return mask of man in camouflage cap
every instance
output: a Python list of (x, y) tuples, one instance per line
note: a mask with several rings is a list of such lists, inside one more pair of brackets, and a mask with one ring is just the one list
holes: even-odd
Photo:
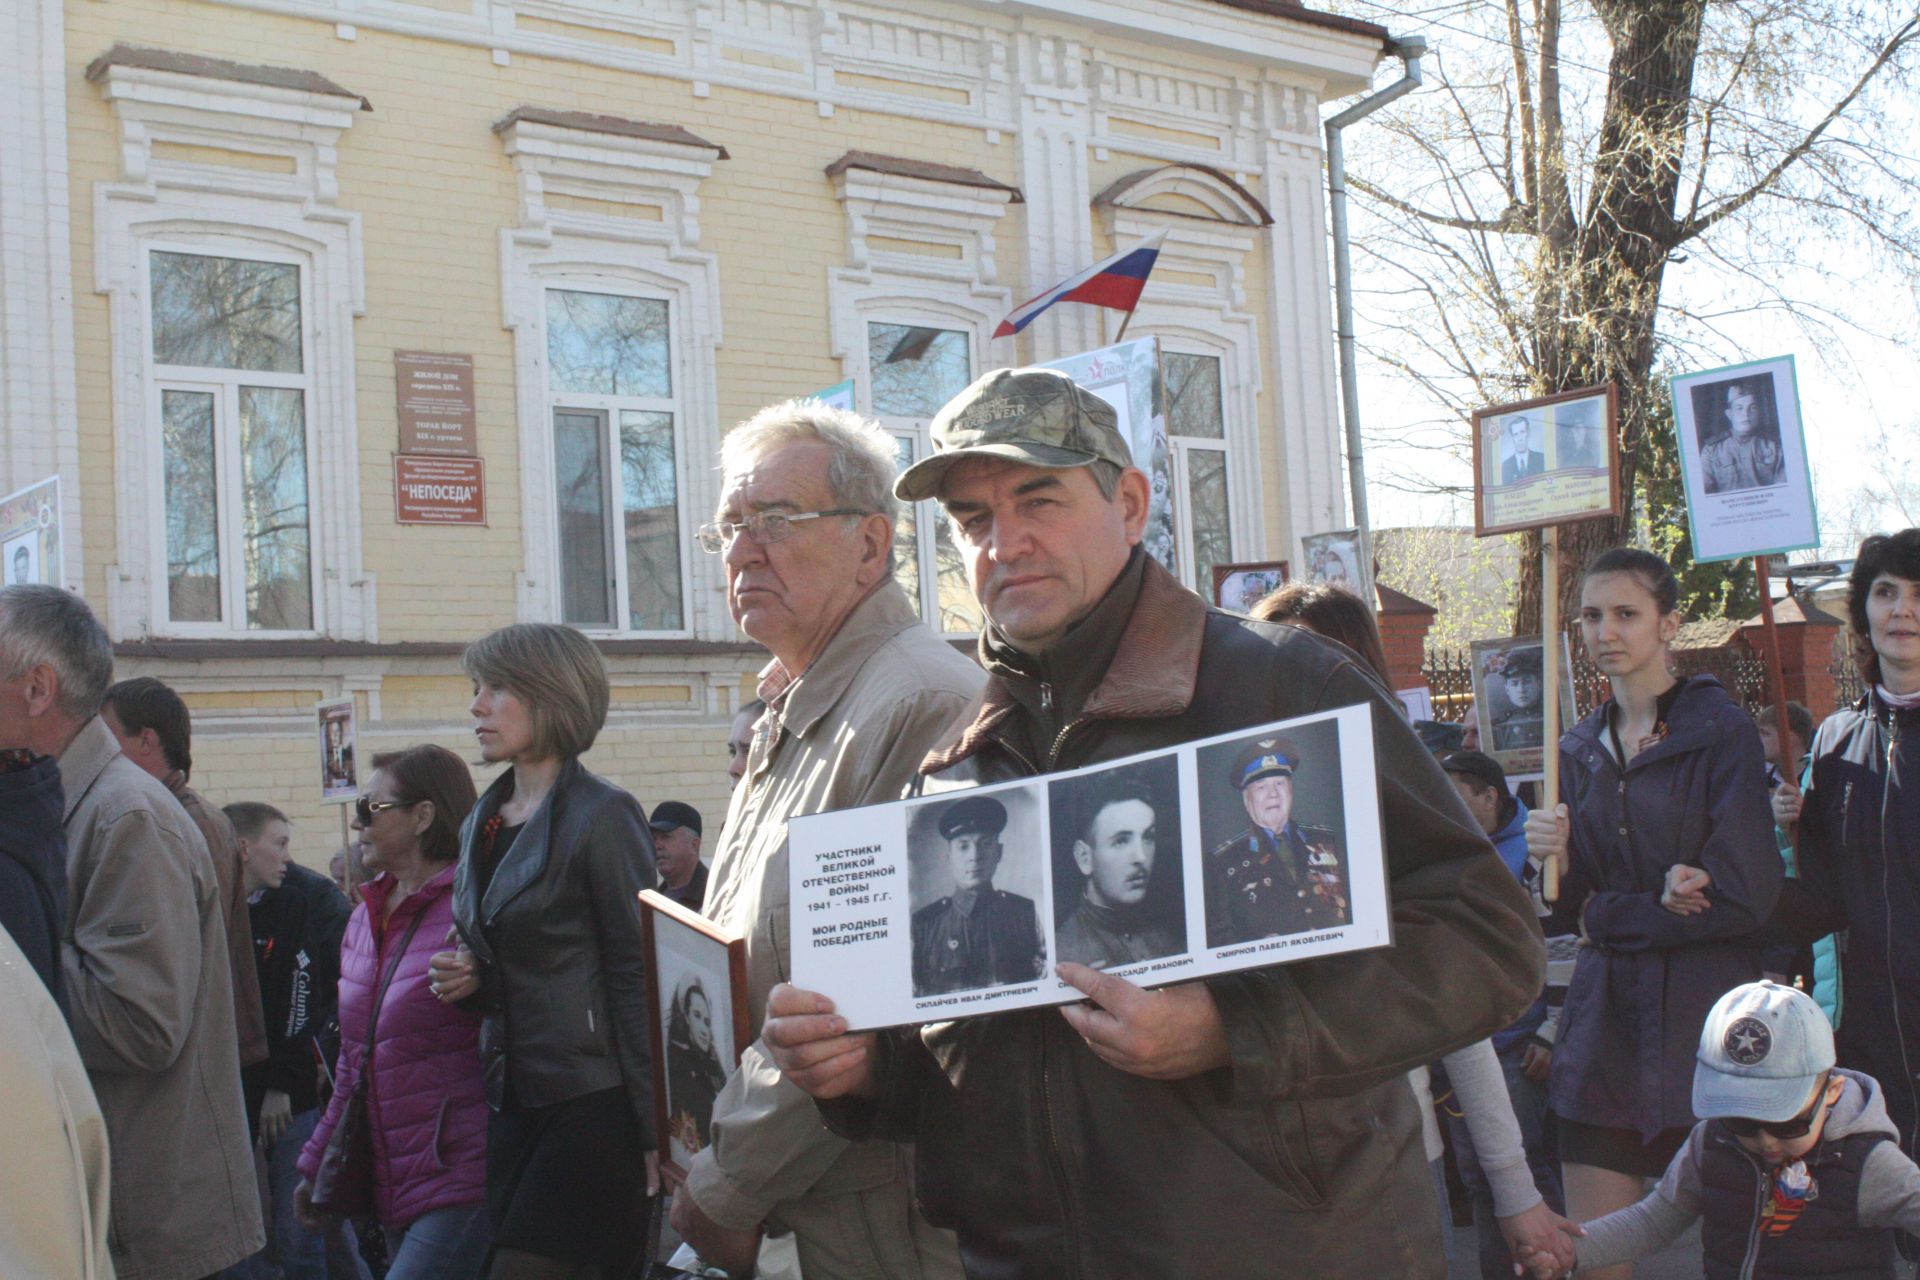
[(914, 993), (920, 997), (1035, 980), (1043, 970), (1045, 957), (1033, 901), (992, 887), (992, 880), (1002, 856), (1001, 834), (1007, 823), (1007, 811), (997, 799), (983, 796), (961, 799), (942, 812), (936, 826), (947, 847), (955, 892), (915, 912), (911, 921)]
[(1208, 944), (1216, 946), (1340, 925), (1351, 921), (1339, 840), (1329, 828), (1302, 825), (1292, 820), (1294, 775), (1302, 752), (1292, 739), (1268, 736), (1249, 744), (1235, 759), (1231, 777), (1248, 815), (1249, 826), (1210, 850), (1206, 864)]

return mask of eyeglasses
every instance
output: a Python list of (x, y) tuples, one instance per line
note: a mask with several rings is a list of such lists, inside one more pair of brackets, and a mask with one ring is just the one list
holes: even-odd
[(356, 800), (356, 817), (363, 826), (370, 824), (376, 815), (387, 810), (402, 807), (412, 807), (421, 802), (392, 801), (375, 802), (363, 796)]
[(696, 538), (702, 550), (710, 554), (722, 554), (743, 532), (762, 547), (782, 541), (792, 535), (794, 523), (832, 516), (866, 515), (871, 513), (857, 508), (839, 507), (831, 509), (801, 513), (767, 511), (750, 515), (742, 521), (715, 521), (703, 525), (696, 531)]
[(1755, 1138), (1764, 1133), (1781, 1142), (1793, 1141), (1807, 1136), (1827, 1104), (1828, 1083), (1829, 1077), (1823, 1077), (1812, 1105), (1800, 1115), (1782, 1122), (1766, 1122), (1743, 1117), (1725, 1117), (1721, 1121), (1729, 1133), (1738, 1138)]

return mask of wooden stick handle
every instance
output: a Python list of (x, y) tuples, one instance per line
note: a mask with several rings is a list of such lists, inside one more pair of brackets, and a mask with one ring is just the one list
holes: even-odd
[[(1560, 592), (1558, 577), (1556, 530), (1551, 527), (1543, 531), (1541, 580), (1542, 602), (1542, 716), (1543, 772), (1540, 800), (1545, 812), (1552, 816), (1558, 803), (1559, 779), (1558, 741), (1560, 734), (1561, 651)], [(1558, 858), (1551, 858), (1543, 864), (1542, 896), (1547, 902), (1557, 901), (1559, 894), (1560, 866)]]

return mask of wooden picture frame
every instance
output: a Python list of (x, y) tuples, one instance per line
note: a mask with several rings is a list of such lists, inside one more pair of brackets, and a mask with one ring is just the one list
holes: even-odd
[[(1278, 587), (1290, 581), (1290, 563), (1285, 560), (1217, 564), (1212, 567), (1212, 603), (1218, 607), (1242, 613), (1249, 613), (1253, 604)], [(1225, 597), (1226, 590), (1233, 579), (1257, 574), (1269, 579), (1251, 603), (1244, 600), (1244, 582), (1240, 600), (1229, 603)]]
[[(661, 1168), (683, 1178), (692, 1156), (707, 1145), (713, 1099), (751, 1040), (748, 1010), (745, 938), (721, 930), (710, 921), (653, 890), (642, 890), (639, 896), (648, 970), (649, 1038), (652, 1052), (655, 1132)], [(692, 995), (706, 998), (708, 1044), (700, 1046)], [(685, 1024), (688, 1032), (683, 1041), (674, 1034), (674, 1023)]]
[[(1475, 530), (1478, 536), (1517, 532), (1621, 513), (1617, 388), (1608, 383), (1477, 410), (1471, 420)], [(1512, 442), (1516, 419), (1527, 423), (1527, 444), (1524, 456)]]

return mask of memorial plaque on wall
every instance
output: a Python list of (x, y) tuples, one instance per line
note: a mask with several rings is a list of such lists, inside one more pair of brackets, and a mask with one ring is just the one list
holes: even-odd
[(468, 355), (409, 351), (395, 351), (395, 362), (399, 453), (474, 456), (478, 453), (472, 357)]
[(485, 525), (484, 462), (478, 458), (396, 455), (394, 459), (395, 519), (400, 524), (455, 525)]

